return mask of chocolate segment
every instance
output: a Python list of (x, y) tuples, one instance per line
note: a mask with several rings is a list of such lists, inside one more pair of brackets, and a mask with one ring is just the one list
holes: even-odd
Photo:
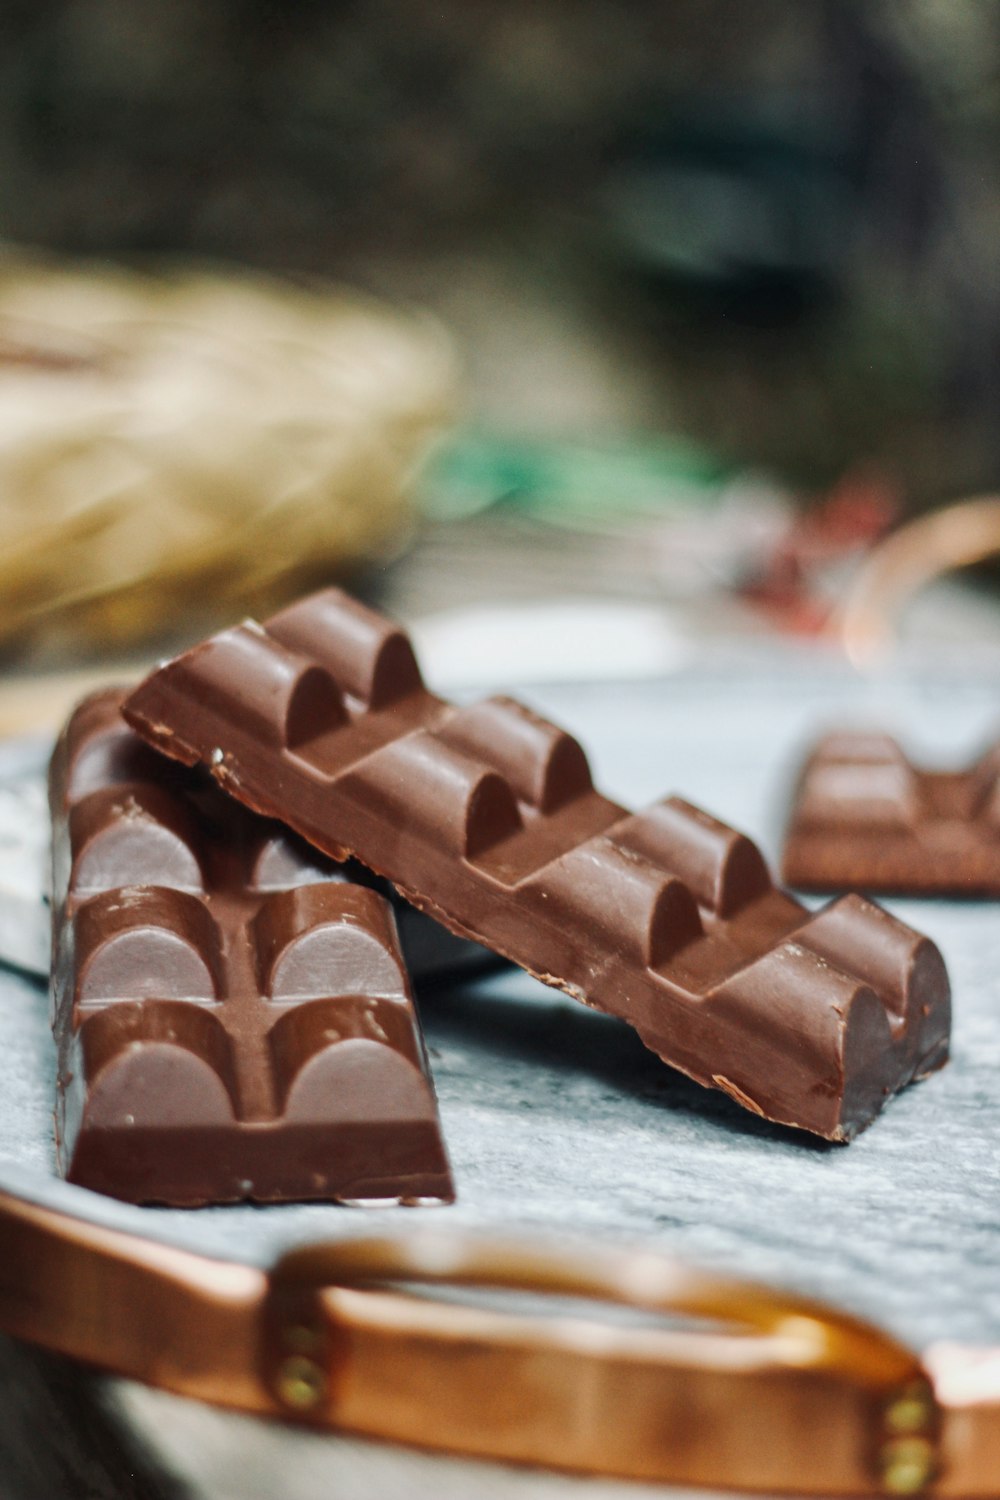
[(935, 946), (868, 902), (852, 896), (816, 916), (774, 885), (752, 842), (677, 797), (635, 815), (595, 791), (583, 751), (571, 737), (509, 698), (456, 708), (425, 690), (406, 635), (338, 590), (329, 590), (282, 611), (263, 627), (251, 622), (212, 638), (150, 676), (126, 702), (125, 715), (153, 745), (184, 763), (204, 762), (222, 787), (255, 810), (279, 818), (331, 855), (354, 854), (454, 931), (475, 938), (578, 999), (629, 1021), (650, 1049), (701, 1083), (719, 1088), (755, 1113), (837, 1140), (849, 1140), (879, 1112), (888, 1095), (947, 1061), (950, 1023), (949, 985)]
[(210, 784), (150, 752), (121, 719), (118, 693), (97, 694), (76, 711), (56, 748), (50, 776), (55, 872), (53, 1023), (58, 1046), (57, 1141), (60, 1171), (71, 1181), (129, 1201), (192, 1205), (240, 1200), (452, 1200), (453, 1189), (427, 1063), (390, 905), (374, 889), (320, 876), (317, 856), (288, 834), (244, 811)]
[(860, 732), (828, 734), (812, 751), (800, 774), (785, 842), (782, 869), (788, 883), (806, 890), (833, 891), (851, 887), (883, 893), (977, 897), (1000, 896), (1000, 749), (994, 745), (972, 766), (959, 771), (928, 771), (911, 764), (896, 741), (886, 735)]

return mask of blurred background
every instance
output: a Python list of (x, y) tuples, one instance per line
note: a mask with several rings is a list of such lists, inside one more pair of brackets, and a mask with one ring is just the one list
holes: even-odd
[[(435, 688), (654, 678), (712, 652), (806, 656), (788, 688), (741, 668), (657, 693), (540, 696), (616, 766), (621, 796), (636, 805), (672, 783), (757, 836), (792, 780), (781, 759), (818, 708), (828, 680), (813, 662), (871, 662), (896, 628), (915, 649), (988, 656), (978, 695), (919, 693), (909, 722), (967, 737), (989, 708), (1000, 647), (1000, 499), (1000, 6), (982, 0), (229, 0), (7, 0), (0, 8), (0, 735), (55, 727), (89, 686), (126, 677), (206, 632), (327, 582), (344, 582), (410, 623)], [(959, 1109), (971, 1213), (996, 1161), (988, 1094), (983, 953), (965, 925), (954, 949), (972, 1025), (963, 1074), (982, 1090)], [(144, 1432), (176, 1464), (216, 1463), (215, 1493), (310, 1482), (300, 1454), (280, 1471), (242, 1431), (220, 1426), (216, 1444), (151, 1409)], [(62, 1462), (53, 1434), (104, 1432), (85, 1398), (56, 1393), (53, 1422), (18, 1364), (0, 1403), (33, 1462)], [(693, 1211), (679, 1192), (661, 1226), (698, 1220), (695, 1259), (734, 1241), (732, 1202), (698, 1166)], [(880, 1258), (865, 1227), (865, 1255), (816, 1256), (816, 1286), (845, 1297)], [(954, 1307), (962, 1278), (927, 1274), (930, 1230), (905, 1223), (910, 1265)], [(46, 831), (40, 786), (22, 821), (40, 872)], [(862, 1199), (913, 1212), (895, 1170)], [(41, 904), (16, 906), (0, 859), (10, 925), (28, 934)], [(113, 1494), (146, 1495), (129, 1447)], [(504, 1068), (504, 1000), (482, 1034)], [(76, 1493), (88, 1463), (31, 1494)], [(523, 1046), (564, 1047), (563, 1020)], [(645, 1188), (629, 1202), (630, 1226), (648, 1212)], [(874, 681), (872, 708), (903, 709)], [(767, 1177), (743, 1172), (755, 1199)], [(769, 1213), (758, 1243), (776, 1242)]]
[[(17, 673), (115, 655), (131, 660), (317, 582), (341, 578), (411, 619), (562, 600), (631, 608), (620, 635), (576, 636), (575, 656), (606, 649), (594, 671), (660, 664), (679, 640), (771, 631), (840, 644), (879, 634), (871, 599), (902, 597), (937, 568), (990, 553), (1000, 534), (992, 503), (951, 531), (910, 531), (888, 574), (871, 573), (872, 552), (911, 521), (995, 485), (1000, 459), (996, 406), (1000, 371), (1000, 9), (933, 0), (676, 0), (671, 6), (603, 0), (443, 0), (433, 6), (232, 0), (228, 5), (69, 0), (3, 7), (0, 65), (0, 650)], [(990, 571), (949, 595), (927, 630), (974, 641), (1000, 639)], [(843, 636), (844, 609), (863, 625)]]

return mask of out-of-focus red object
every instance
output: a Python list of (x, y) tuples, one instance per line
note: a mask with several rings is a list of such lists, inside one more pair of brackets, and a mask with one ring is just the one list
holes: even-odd
[(892, 528), (901, 513), (901, 485), (885, 471), (864, 467), (849, 471), (817, 502), (791, 519), (788, 528), (773, 547), (736, 587), (737, 596), (765, 615), (778, 630), (799, 635), (817, 635), (826, 631), (837, 603), (837, 590), (830, 585), (845, 567), (855, 563)]

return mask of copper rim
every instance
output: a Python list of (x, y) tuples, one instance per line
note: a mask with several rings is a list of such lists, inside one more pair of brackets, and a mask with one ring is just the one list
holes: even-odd
[[(713, 1276), (648, 1251), (435, 1231), (304, 1246), (265, 1269), (204, 1258), (0, 1194), (0, 1324), (7, 1332), (116, 1373), (217, 1404), (438, 1450), (597, 1474), (733, 1489), (820, 1495), (930, 1494), (977, 1497), (1000, 1494), (1000, 1351), (931, 1349), (922, 1361), (880, 1330), (823, 1305), (756, 1285)], [(622, 1304), (647, 1316), (599, 1317), (586, 1303)], [(494, 1288), (492, 1300), (455, 1298), (455, 1287)], [(495, 1289), (549, 1300), (506, 1304)]]

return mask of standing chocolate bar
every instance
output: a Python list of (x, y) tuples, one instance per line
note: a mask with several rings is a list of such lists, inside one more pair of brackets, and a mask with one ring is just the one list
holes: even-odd
[(58, 1046), (57, 1143), (60, 1169), (72, 1181), (126, 1200), (189, 1205), (245, 1199), (452, 1200), (453, 1190), (424, 1050), (389, 905), (377, 892), (345, 881), (320, 881), (287, 832), (275, 830), (147, 749), (121, 720), (119, 694), (103, 692), (80, 705), (56, 747), (50, 779), (54, 837), (53, 1022)]
[(893, 738), (874, 731), (828, 733), (812, 750), (799, 776), (784, 848), (782, 871), (788, 883), (805, 890), (832, 891), (854, 888), (883, 893), (997, 898), (1000, 894), (1000, 746), (993, 744), (975, 762), (958, 771), (929, 771), (913, 765)]
[(718, 1087), (753, 1112), (839, 1140), (849, 1139), (873, 1119), (890, 1094), (947, 1061), (950, 1024), (949, 986), (936, 946), (860, 897), (847, 897), (815, 915), (773, 885), (755, 845), (698, 809), (672, 798), (636, 816), (594, 791), (584, 752), (573, 738), (507, 698), (456, 709), (425, 690), (409, 642), (400, 629), (333, 589), (284, 610), (261, 627), (252, 622), (216, 636), (154, 673), (126, 702), (125, 715), (155, 746), (185, 763), (204, 761), (227, 792), (259, 811), (276, 816), (331, 855), (354, 854), (455, 931), (477, 939), (575, 997), (629, 1021), (650, 1049), (703, 1084)]

